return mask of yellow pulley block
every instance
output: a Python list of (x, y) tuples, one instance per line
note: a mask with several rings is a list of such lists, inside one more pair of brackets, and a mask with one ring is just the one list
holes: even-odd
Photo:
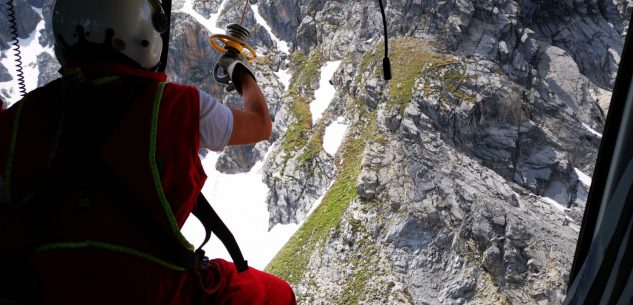
[(246, 38), (250, 35), (249, 31), (243, 27), (237, 24), (230, 24), (227, 28), (227, 34), (216, 34), (211, 36), (209, 40), (210, 44), (219, 52), (223, 54), (227, 53), (230, 50), (234, 50), (242, 55), (249, 62), (253, 60), (257, 57), (256, 51), (249, 45), (245, 43)]
[[(217, 51), (223, 54), (230, 54), (235, 55), (240, 54), (249, 62), (255, 59), (257, 55), (254, 49), (244, 42), (250, 34), (250, 33), (247, 29), (238, 24), (229, 24), (227, 27), (227, 34), (216, 34), (210, 37), (209, 42)], [(215, 64), (213, 71), (213, 76), (215, 80), (221, 84), (226, 85), (229, 92), (236, 88), (235, 87), (227, 70), (218, 63)]]

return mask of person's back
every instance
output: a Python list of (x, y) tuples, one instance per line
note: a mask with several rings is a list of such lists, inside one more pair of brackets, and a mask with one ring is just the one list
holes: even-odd
[[(1, 142), (4, 153), (12, 146), (10, 161), (0, 166), (0, 170), (6, 173), (10, 163), (11, 172), (7, 181), (10, 192), (9, 205), (24, 205), (19, 211), (23, 217), (33, 220), (27, 222), (35, 253), (34, 260), (40, 294), (48, 297), (43, 302), (59, 303), (67, 296), (91, 303), (107, 303), (124, 295), (128, 301), (146, 298), (144, 290), (168, 293), (170, 289), (160, 282), (172, 283), (181, 268), (164, 268), (155, 264), (168, 265), (169, 256), (159, 247), (184, 247), (169, 237), (178, 234), (169, 230), (168, 224), (148, 226), (153, 221), (167, 220), (169, 213), (161, 213), (159, 194), (153, 186), (149, 158), (151, 120), (148, 115), (152, 110), (152, 99), (146, 96), (153, 95), (156, 85), (146, 81), (120, 79), (117, 83), (85, 90), (76, 106), (63, 105), (60, 96), (61, 80), (35, 91), (4, 115), (3, 122), (16, 122), (10, 129), (16, 130), (16, 143)], [(166, 115), (156, 127), (158, 134), (156, 157), (164, 159), (169, 156), (164, 147), (174, 145), (184, 150), (196, 148), (192, 134), (189, 146), (171, 141), (170, 134), (187, 131), (181, 122), (167, 122)], [(171, 167), (178, 165), (185, 169), (196, 168), (196, 159), (183, 156), (169, 160), (171, 177), (186, 181), (190, 178), (182, 174), (178, 177)], [(188, 209), (182, 205), (187, 199), (171, 196), (167, 201), (176, 203), (171, 210), (185, 209), (180, 214), (191, 212), (192, 204)], [(179, 184), (193, 193), (202, 185)], [(116, 99), (112, 93), (127, 94), (130, 98)], [(66, 97), (63, 102), (71, 102), (77, 98)], [(146, 242), (147, 237), (154, 237), (156, 241)], [(82, 88), (75, 86), (73, 95)], [(173, 192), (173, 186), (162, 190)], [(111, 292), (104, 294), (98, 292), (104, 289)], [(134, 213), (133, 207), (142, 211)]]
[[(253, 268), (239, 274), (234, 265), (222, 260), (201, 261), (179, 230), (195, 206), (205, 178), (197, 153), (200, 147), (219, 150), (227, 145), (252, 143), (268, 138), (271, 124), (263, 97), (250, 71), (235, 59), (224, 59), (245, 101), (244, 110), (228, 109), (207, 94), (193, 87), (164, 83), (165, 73), (153, 72), (160, 58), (155, 52), (126, 54), (132, 43), (117, 36), (117, 30), (106, 27), (100, 38), (109, 44), (91, 42), (90, 37), (98, 36), (89, 26), (96, 18), (114, 19), (103, 15), (107, 5), (96, 12), (81, 0), (59, 0), (54, 11), (54, 29), (57, 41), (56, 52), (63, 66), (64, 77), (31, 93), (13, 107), (0, 114), (0, 206), (3, 210), (3, 224), (16, 232), (2, 237), (2, 262), (7, 271), (0, 275), (0, 298), (52, 304), (295, 304), (294, 295), (287, 283)], [(108, 2), (114, 7), (149, 8), (150, 17), (160, 13), (157, 1), (121, 0)], [(155, 25), (151, 37), (140, 41), (140, 49), (157, 50), (159, 28)], [(71, 27), (72, 18), (83, 20)], [(136, 23), (149, 22), (142, 16)]]

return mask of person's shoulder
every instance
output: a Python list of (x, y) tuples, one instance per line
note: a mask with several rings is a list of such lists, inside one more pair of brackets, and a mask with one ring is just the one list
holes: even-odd
[(28, 93), (19, 101), (21, 102), (25, 102), (34, 100), (38, 100), (42, 98), (49, 98), (53, 95), (58, 95), (63, 86), (61, 77), (39, 87)]
[(171, 112), (198, 113), (200, 106), (201, 95), (199, 91), (196, 87), (192, 86), (175, 83), (167, 83), (162, 93), (161, 104), (161, 108)]
[(167, 83), (164, 90), (163, 97), (169, 97), (179, 99), (179, 100), (184, 99), (189, 99), (197, 101), (200, 94), (198, 89), (194, 86), (186, 85), (175, 83)]
[(5, 130), (9, 129), (13, 125), (13, 121), (17, 114), (20, 107), (24, 102), (24, 99), (21, 100), (13, 104), (9, 107), (5, 109), (0, 109), (0, 129)]
[(188, 85), (181, 84), (177, 83), (170, 82), (166, 84), (166, 89), (169, 89), (175, 91), (198, 91), (198, 89), (196, 87)]

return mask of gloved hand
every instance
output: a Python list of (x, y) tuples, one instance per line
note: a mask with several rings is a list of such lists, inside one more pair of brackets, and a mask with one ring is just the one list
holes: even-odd
[[(242, 94), (241, 85), (240, 81), (242, 77), (252, 77), (254, 80), (255, 78), (254, 74), (248, 66), (241, 55), (233, 52), (228, 52), (220, 57), (218, 61), (218, 65), (222, 68), (230, 80), (227, 90), (231, 91), (234, 87), (240, 95)], [(217, 71), (215, 71), (216, 79), (222, 83), (225, 83), (217, 79)]]

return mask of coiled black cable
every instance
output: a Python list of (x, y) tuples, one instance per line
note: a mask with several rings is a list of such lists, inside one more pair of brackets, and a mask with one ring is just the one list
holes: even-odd
[(17, 77), (18, 85), (20, 93), (22, 96), (26, 95), (26, 87), (24, 77), (22, 58), (19, 43), (17, 25), (14, 7), (13, 0), (8, 0), (6, 4), (7, 4), (7, 14), (9, 23), (9, 29), (12, 36), (11, 40), (13, 41), (11, 44), (13, 48), (15, 57)]

